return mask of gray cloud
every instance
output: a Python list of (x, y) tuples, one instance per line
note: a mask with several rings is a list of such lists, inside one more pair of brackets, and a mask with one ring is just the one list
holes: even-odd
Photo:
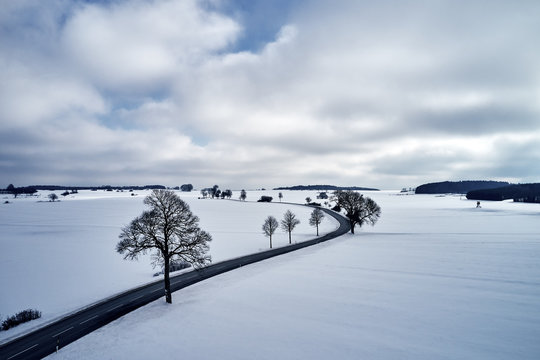
[[(433, 2), (405, 1), (342, 1), (339, 6), (329, 1), (301, 1), (286, 8), (290, 12), (268, 20), (258, 32), (246, 11), (261, 14), (258, 6), (235, 9), (235, 0), (212, 6), (200, 1), (132, 1), (93, 3), (59, 0), (46, 3), (30, 0), (4, 3), (0, 15), (0, 73), (0, 97), (1, 181), (6, 184), (55, 183), (193, 183), (202, 187), (214, 182), (230, 187), (255, 187), (318, 182), (400, 188), (430, 181), (465, 178), (487, 178), (538, 181), (540, 51), (535, 34), (540, 33), (539, 4), (531, 0), (511, 4), (506, 1)], [(271, 38), (267, 29), (278, 29)]]

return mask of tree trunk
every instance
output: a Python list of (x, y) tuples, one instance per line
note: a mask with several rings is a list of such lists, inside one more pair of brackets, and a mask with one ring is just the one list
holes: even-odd
[(319, 231), (318, 224), (316, 224), (317, 234), (318, 237), (319, 235)]
[(272, 237), (270, 234), (270, 249), (272, 249)]
[(355, 222), (351, 220), (350, 221), (351, 234), (354, 234)]
[(291, 237), (291, 232), (289, 232), (289, 244), (292, 244)]
[(170, 288), (170, 273), (169, 275), (170, 267), (170, 260), (167, 256), (164, 260), (164, 282), (166, 301), (167, 303), (172, 304), (172, 296)]

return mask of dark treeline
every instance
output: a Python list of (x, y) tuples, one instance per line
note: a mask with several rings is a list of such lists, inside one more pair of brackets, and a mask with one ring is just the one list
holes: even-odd
[(40, 190), (51, 191), (89, 190), (136, 190), (159, 189), (166, 189), (166, 187), (162, 185), (155, 185), (133, 186), (113, 186), (109, 185), (95, 186), (74, 186), (52, 185), (34, 185), (22, 187), (15, 187), (11, 184), (3, 191), (10, 193), (22, 193), (29, 194), (34, 193)]
[(450, 193), (465, 194), (471, 191), (475, 190), (486, 189), (490, 189), (497, 188), (509, 185), (509, 182), (491, 181), (474, 181), (469, 180), (465, 181), (452, 182), (450, 181), (432, 183), (424, 184), (417, 187), (415, 193), (418, 194), (443, 194)]
[(65, 190), (141, 190), (162, 189), (166, 189), (166, 187), (162, 185), (155, 185), (133, 186), (113, 186), (109, 185), (95, 186), (70, 186), (48, 185), (33, 185), (30, 187), (40, 190), (58, 191)]
[(344, 187), (329, 185), (296, 185), (298, 186), (284, 187), (280, 187), (272, 189), (274, 190), (325, 190), (329, 191), (342, 190), (365, 191), (379, 191), (379, 189), (353, 186), (351, 187)]
[(467, 199), (476, 200), (487, 200), (500, 201), (508, 199), (512, 199), (517, 202), (525, 202), (540, 203), (540, 183), (533, 183), (531, 184), (519, 184), (506, 186), (493, 189), (484, 189), (471, 191), (467, 193)]

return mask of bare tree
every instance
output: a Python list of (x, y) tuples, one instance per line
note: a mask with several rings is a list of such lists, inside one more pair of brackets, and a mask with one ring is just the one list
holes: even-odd
[(233, 195), (232, 190), (228, 189), (223, 191), (222, 190), (221, 196), (223, 200), (225, 198), (230, 199), (232, 196)]
[(247, 196), (246, 192), (243, 188), (241, 191), (240, 198), (240, 200), (245, 201)]
[(310, 197), (306, 197), (306, 199), (305, 199), (307, 204), (311, 203), (312, 199)]
[(215, 197), (219, 197), (219, 196), (221, 192), (218, 185), (214, 185), (213, 187), (209, 189), (209, 194), (212, 198), (213, 200)]
[(279, 225), (275, 217), (272, 216), (268, 216), (264, 223), (262, 227), (264, 234), (270, 238), (270, 248), (272, 248), (272, 236), (275, 232), (279, 226)]
[(281, 226), (284, 231), (288, 232), (289, 238), (289, 244), (291, 244), (292, 243), (291, 238), (291, 234), (294, 229), (300, 222), (301, 221), (296, 218), (296, 215), (289, 210), (287, 210), (287, 211), (284, 215), (284, 217), (281, 221)]
[(170, 278), (169, 274), (171, 262), (176, 260), (190, 263), (196, 268), (203, 266), (211, 262), (211, 257), (207, 253), (209, 249), (208, 242), (212, 240), (211, 235), (198, 227), (199, 218), (190, 211), (189, 206), (171, 190), (153, 190), (151, 194), (144, 199), (144, 204), (151, 208), (123, 228), (119, 236), (120, 240), (116, 247), (118, 253), (125, 254), (124, 259), (136, 260), (141, 253), (153, 252), (153, 266), (162, 265), (164, 269), (164, 284), (167, 303), (172, 303), (172, 296), (170, 288)]
[(315, 208), (312, 212), (309, 220), (309, 224), (312, 226), (316, 226), (317, 232), (317, 236), (319, 236), (319, 226), (325, 216), (323, 212), (323, 211), (318, 208)]
[(48, 195), (48, 198), (51, 199), (49, 200), (53, 202), (58, 199), (58, 196), (54, 193), (52, 193)]
[(376, 223), (380, 216), (381, 210), (375, 201), (368, 197), (365, 197), (360, 193), (349, 190), (341, 191), (343, 190), (338, 190), (333, 193), (333, 200), (338, 204), (336, 205), (340, 210), (344, 209), (346, 213), (345, 215), (349, 220), (352, 234), (354, 234), (354, 229), (357, 224), (361, 227), (365, 223), (373, 225)]
[(280, 203), (283, 197), (283, 195), (280, 191), (278, 196), (280, 201)]

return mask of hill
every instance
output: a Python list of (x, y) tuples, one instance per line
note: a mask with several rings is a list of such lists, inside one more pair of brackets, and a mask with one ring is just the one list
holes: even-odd
[(500, 201), (508, 199), (512, 199), (517, 202), (521, 202), (540, 203), (540, 183), (533, 183), (531, 184), (519, 184), (506, 186), (493, 189), (485, 189), (470, 191), (467, 194), (467, 199), (476, 200), (489, 200)]
[(474, 190), (487, 189), (491, 189), (511, 185), (507, 182), (493, 181), (476, 180), (474, 181), (468, 180), (466, 181), (453, 182), (449, 181), (423, 184), (417, 187), (415, 193), (418, 194), (437, 194), (452, 193), (465, 194), (469, 192)]
[(298, 186), (284, 187), (277, 187), (272, 190), (316, 190), (314, 191), (323, 190), (329, 191), (342, 190), (346, 190), (369, 191), (379, 191), (379, 189), (362, 187), (353, 186), (349, 187), (343, 187), (331, 185), (296, 185)]

